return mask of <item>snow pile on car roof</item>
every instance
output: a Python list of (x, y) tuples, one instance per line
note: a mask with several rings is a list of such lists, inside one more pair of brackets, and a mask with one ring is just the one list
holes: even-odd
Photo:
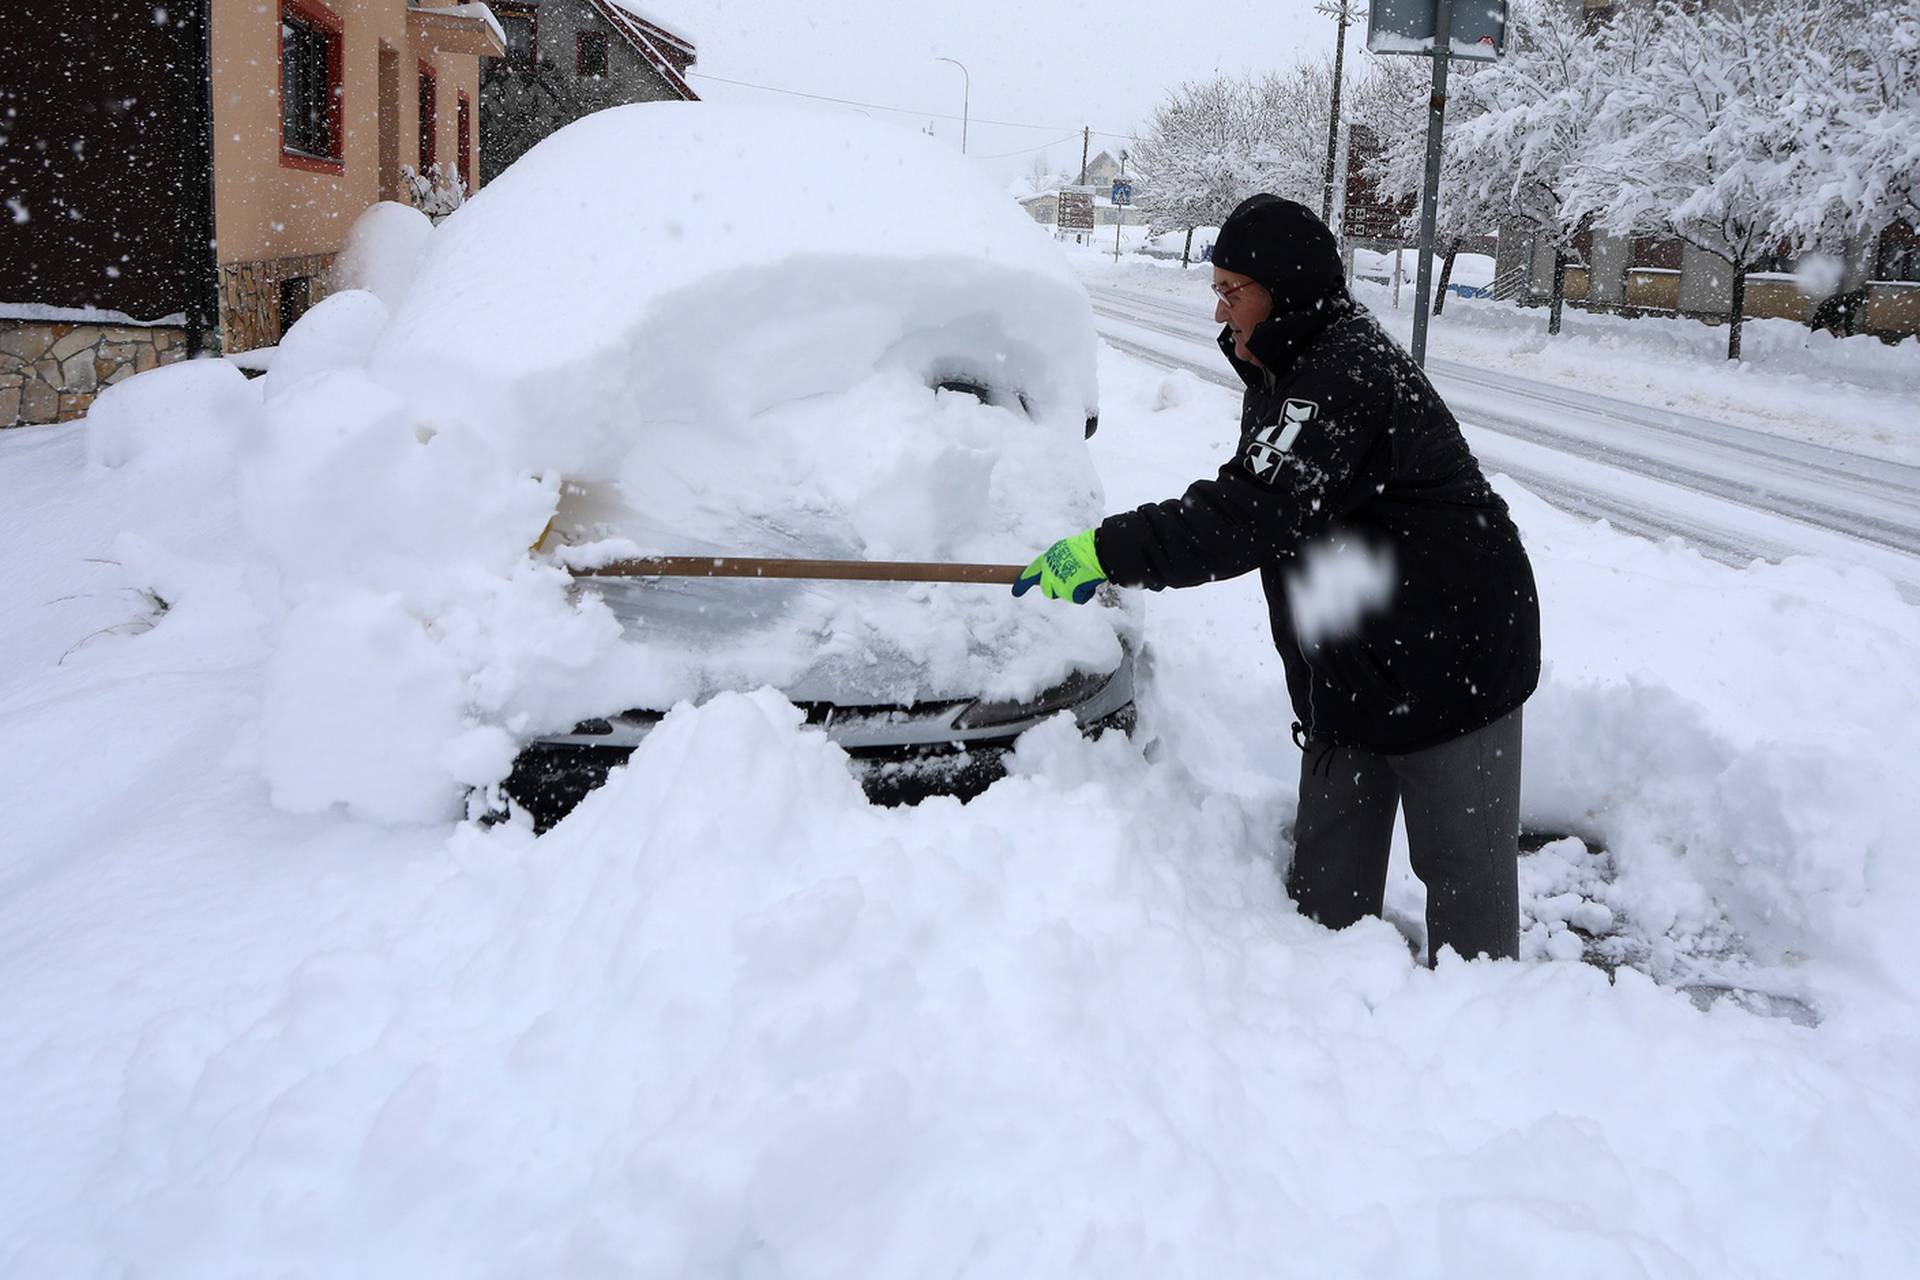
[(1080, 424), (1096, 407), (1094, 348), (1087, 295), (1045, 232), (967, 163), (922, 135), (834, 115), (695, 103), (620, 107), (584, 119), (538, 144), (439, 229), (374, 367), (383, 377), (429, 384), (448, 396), (500, 410), (501, 426), (525, 430), (517, 444), (572, 471), (602, 472), (629, 451), (645, 426), (693, 419), (734, 423), (767, 409), (849, 386), (884, 368), (923, 377), (957, 376), (1022, 392), (1041, 416)]

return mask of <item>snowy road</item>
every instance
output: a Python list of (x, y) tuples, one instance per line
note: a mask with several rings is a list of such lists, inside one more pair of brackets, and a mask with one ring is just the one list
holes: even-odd
[[(1920, 467), (1909, 466), (1437, 358), (1428, 371), (1462, 423), (1482, 461), (1563, 509), (1653, 538), (1677, 537), (1728, 564), (1809, 554), (1870, 567), (1892, 579), (1910, 600), (1920, 600)], [(1213, 343), (1217, 329), (1203, 309), (1089, 280), (1100, 332), (1114, 347), (1168, 368), (1178, 368), (1237, 391), (1241, 385), (1220, 359)]]

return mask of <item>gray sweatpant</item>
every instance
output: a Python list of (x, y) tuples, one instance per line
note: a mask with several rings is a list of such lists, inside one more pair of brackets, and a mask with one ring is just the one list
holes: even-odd
[(1465, 958), (1518, 956), (1517, 874), (1522, 713), (1518, 708), (1489, 725), (1429, 749), (1390, 756), (1308, 739), (1303, 755), (1294, 855), (1286, 887), (1303, 914), (1335, 930), (1382, 911), (1396, 806), (1404, 806), (1412, 869), (1426, 887), (1429, 959), (1447, 944)]

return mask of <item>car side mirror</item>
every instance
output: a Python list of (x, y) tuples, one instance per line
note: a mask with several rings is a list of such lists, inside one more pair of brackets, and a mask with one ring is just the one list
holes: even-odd
[(1099, 419), (1097, 413), (1086, 417), (1084, 427), (1085, 437), (1089, 439), (1093, 437), (1098, 428)]

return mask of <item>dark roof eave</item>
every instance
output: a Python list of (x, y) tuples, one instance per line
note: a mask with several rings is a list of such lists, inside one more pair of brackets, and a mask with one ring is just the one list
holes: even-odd
[(658, 32), (689, 52), (689, 63), (692, 59), (692, 44), (663, 31), (654, 24), (646, 22), (608, 0), (589, 0), (589, 2), (642, 59), (662, 77), (673, 91), (686, 101), (698, 101), (699, 97), (679, 70), (660, 50), (649, 31)]

